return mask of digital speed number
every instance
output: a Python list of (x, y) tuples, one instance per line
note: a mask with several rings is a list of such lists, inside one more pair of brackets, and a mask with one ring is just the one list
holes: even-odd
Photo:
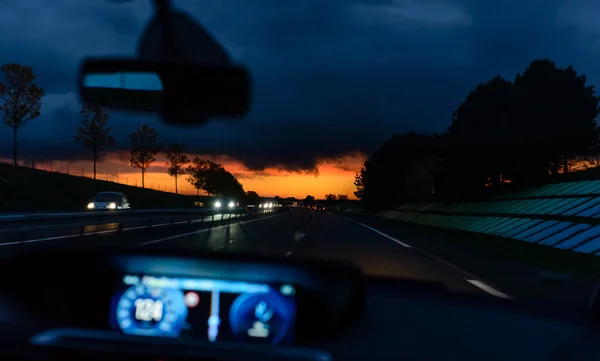
[(163, 301), (159, 300), (154, 300), (149, 298), (143, 299), (138, 298), (134, 301), (135, 313), (135, 319), (139, 321), (144, 321), (149, 322), (153, 321), (158, 322), (162, 320), (163, 316)]
[(144, 285), (133, 285), (120, 296), (116, 310), (116, 317), (119, 328), (126, 334), (165, 337), (178, 337), (187, 317), (187, 308), (185, 304), (183, 292), (181, 290), (165, 288), (152, 287)]

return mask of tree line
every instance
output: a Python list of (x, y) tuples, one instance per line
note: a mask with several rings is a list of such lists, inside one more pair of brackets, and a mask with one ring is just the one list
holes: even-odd
[[(185, 174), (187, 180), (198, 192), (205, 191), (208, 195), (237, 197), (238, 199), (245, 195), (242, 184), (220, 164), (197, 157), (192, 158), (188, 157), (182, 144), (171, 144), (163, 150), (158, 141), (158, 132), (153, 128), (145, 124), (129, 135), (130, 145), (129, 163), (134, 168), (140, 169), (142, 174), (142, 188), (146, 187), (144, 181), (147, 170), (156, 160), (155, 156), (160, 152), (165, 154), (168, 175), (174, 178), (175, 184), (175, 193), (178, 193), (178, 179)], [(96, 106), (84, 105), (81, 111), (82, 119), (75, 139), (81, 142), (84, 147), (91, 151), (94, 164), (94, 180), (96, 176), (96, 163), (99, 158), (100, 153), (107, 146), (115, 147), (114, 139), (110, 134), (110, 130), (106, 123), (109, 117), (106, 111)]]
[(575, 164), (587, 163), (594, 166), (599, 150), (599, 129), (597, 123), (600, 102), (593, 85), (588, 85), (586, 76), (577, 72), (572, 66), (561, 68), (549, 59), (535, 59), (511, 81), (498, 76), (476, 86), (453, 112), (450, 125), (443, 133), (425, 134), (410, 132), (391, 136), (367, 159), (355, 178), (356, 196), (370, 206), (378, 208), (391, 207), (407, 202), (437, 200), (442, 201), (475, 200), (523, 188), (558, 181), (561, 176), (570, 172)]
[[(18, 167), (18, 130), (28, 122), (39, 117), (43, 98), (45, 94), (44, 90), (36, 85), (35, 76), (31, 67), (13, 63), (2, 66), (3, 79), (0, 83), (0, 110), (5, 124), (13, 130), (13, 164)], [(196, 188), (198, 193), (201, 189), (211, 195), (242, 197), (246, 194), (240, 182), (220, 164), (197, 157), (190, 159), (185, 153), (184, 145), (178, 144), (171, 144), (163, 151), (166, 158), (167, 173), (175, 179), (175, 192), (178, 193), (178, 180), (180, 176), (187, 175), (186, 180)], [(80, 110), (81, 121), (73, 138), (85, 148), (90, 151), (93, 162), (93, 178), (96, 179), (96, 166), (101, 154), (108, 148), (115, 148), (115, 141), (108, 126), (109, 114), (98, 106), (84, 104)], [(147, 170), (156, 160), (155, 156), (164, 149), (158, 144), (158, 134), (154, 128), (145, 124), (129, 135), (130, 145), (129, 163), (134, 168), (140, 169), (142, 174), (142, 188), (146, 187), (144, 181)]]
[(348, 196), (343, 194), (339, 194), (337, 195), (329, 193), (331, 194), (325, 194), (324, 198), (329, 201), (344, 201), (348, 200)]

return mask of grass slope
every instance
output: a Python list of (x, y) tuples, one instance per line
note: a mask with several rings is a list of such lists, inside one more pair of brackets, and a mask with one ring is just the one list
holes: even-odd
[(96, 193), (103, 191), (114, 191), (126, 194), (133, 208), (186, 208), (193, 207), (194, 201), (208, 198), (202, 196), (198, 197), (194, 196), (181, 195), (99, 180), (24, 167), (17, 167), (4, 163), (0, 163), (0, 212), (43, 211), (70, 211), (85, 210), (85, 206)]

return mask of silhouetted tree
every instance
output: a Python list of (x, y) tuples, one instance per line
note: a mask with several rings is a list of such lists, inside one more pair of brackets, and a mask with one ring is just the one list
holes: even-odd
[(18, 156), (18, 146), (17, 137), (18, 129), (26, 124), (27, 122), (40, 116), (41, 101), (45, 94), (44, 90), (34, 83), (35, 77), (31, 67), (14, 63), (2, 65), (3, 80), (0, 84), (0, 108), (5, 124), (13, 129), (13, 163), (16, 167)]
[(337, 200), (342, 201), (346, 201), (348, 200), (348, 196), (347, 195), (339, 194), (337, 196)]
[(313, 196), (309, 195), (307, 195), (304, 199), (303, 201), (304, 205), (309, 205), (309, 206), (314, 204), (315, 202), (315, 198)]
[(452, 122), (448, 129), (446, 147), (441, 166), (441, 177), (439, 187), (442, 193), (449, 197), (462, 198), (483, 194), (488, 184), (497, 185), (501, 183), (501, 175), (508, 171), (505, 167), (510, 166), (512, 159), (512, 150), (509, 145), (514, 136), (514, 115), (513, 108), (514, 100), (512, 83), (500, 77), (496, 76), (487, 82), (479, 85), (471, 91), (463, 102), (453, 113)]
[(365, 185), (363, 181), (364, 178), (368, 177), (367, 171), (364, 165), (357, 173), (355, 176), (354, 184), (356, 189), (356, 191), (354, 191), (354, 195), (359, 199), (362, 200), (364, 199), (365, 189)]
[(186, 172), (188, 175), (187, 180), (198, 190), (204, 190), (210, 195), (229, 196), (244, 200), (245, 192), (240, 182), (230, 173), (223, 168), (220, 164), (207, 160), (196, 157), (192, 160), (192, 164), (187, 168)]
[(252, 205), (256, 205), (258, 202), (260, 198), (256, 191), (249, 191), (247, 192), (246, 193), (246, 198), (247, 204)]
[(170, 176), (175, 178), (175, 193), (178, 194), (178, 176), (186, 173), (184, 166), (190, 161), (187, 155), (183, 153), (184, 149), (183, 145), (179, 144), (171, 144), (165, 153), (167, 161), (166, 163), (168, 167), (167, 172)]
[(97, 162), (99, 159), (100, 153), (107, 147), (115, 147), (115, 142), (113, 137), (110, 133), (110, 128), (106, 125), (110, 115), (98, 106), (92, 105), (84, 105), (80, 111), (80, 115), (82, 118), (81, 122), (77, 129), (77, 133), (75, 136), (75, 140), (81, 143), (84, 147), (92, 152), (93, 160), (93, 178), (96, 179)]
[(357, 189), (355, 195), (369, 206), (375, 208), (391, 207), (409, 201), (426, 200), (431, 198), (435, 172), (437, 171), (437, 136), (431, 136), (409, 132), (411, 133), (394, 135), (389, 139), (373, 154), (365, 161), (364, 165), (355, 177), (355, 185)]
[(550, 175), (558, 174), (559, 170), (565, 173), (569, 172), (569, 160), (583, 156), (597, 155), (598, 149), (598, 126), (596, 120), (599, 113), (599, 104), (600, 98), (596, 95), (594, 87), (586, 84), (586, 76), (578, 74), (572, 66), (559, 69), (553, 61), (546, 59), (536, 59), (531, 62), (523, 73), (517, 75), (514, 81), (516, 100), (515, 122), (521, 130), (518, 145), (519, 159), (521, 167), (513, 178), (526, 184), (537, 183)]
[(329, 201), (333, 201), (337, 200), (337, 199), (336, 195), (332, 194), (326, 194), (325, 197), (325, 199)]
[(245, 196), (245, 192), (241, 183), (229, 172), (222, 168), (221, 168), (216, 171), (209, 173), (206, 179), (206, 188), (208, 193), (220, 196), (234, 197), (239, 200), (244, 200)]
[(512, 83), (497, 76), (475, 88), (453, 114), (452, 125), (448, 128), (446, 145), (438, 187), (447, 199), (478, 198), (503, 188), (508, 184), (513, 188), (544, 183), (553, 175), (569, 172), (570, 160), (585, 159), (598, 154), (598, 127), (596, 121), (599, 111), (599, 100), (592, 85), (588, 86), (584, 75), (580, 75), (570, 66), (565, 69), (557, 68), (555, 63), (547, 59), (539, 59), (531, 62), (523, 74), (518, 74)]
[(202, 190), (206, 191), (209, 195), (212, 194), (211, 191), (215, 191), (207, 183), (207, 179), (211, 173), (217, 171), (223, 167), (219, 164), (215, 163), (211, 161), (202, 159), (198, 157), (196, 157), (192, 160), (192, 164), (187, 167), (186, 172), (188, 174), (187, 181), (191, 183), (198, 192)]
[(522, 74), (518, 74), (512, 82), (497, 76), (475, 87), (453, 113), (451, 124), (445, 133), (431, 136), (413, 133), (394, 135), (370, 156), (355, 177), (355, 195), (369, 205), (376, 207), (390, 207), (407, 201), (426, 200), (434, 196), (448, 200), (480, 198), (511, 187), (515, 188), (543, 183), (560, 173), (567, 173), (574, 160), (591, 160), (599, 151), (599, 131), (596, 119), (600, 111), (600, 97), (596, 96), (594, 87), (586, 84), (586, 77), (577, 73), (572, 66), (562, 69), (549, 59), (536, 59), (530, 63)]
[(135, 132), (129, 135), (132, 145), (130, 152), (130, 165), (135, 168), (141, 169), (142, 175), (142, 188), (145, 188), (144, 180), (146, 171), (151, 164), (156, 160), (155, 155), (161, 150), (157, 143), (158, 133), (152, 128), (145, 124)]

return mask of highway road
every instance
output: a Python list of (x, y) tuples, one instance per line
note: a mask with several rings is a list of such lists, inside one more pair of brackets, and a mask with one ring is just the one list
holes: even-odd
[(29, 247), (66, 247), (70, 245), (121, 246), (191, 250), (206, 250), (218, 252), (248, 252), (287, 257), (308, 257), (350, 261), (360, 266), (366, 274), (442, 282), (451, 291), (472, 293), (491, 297), (510, 298), (526, 301), (540, 301), (578, 306), (584, 303), (591, 285), (578, 280), (572, 280), (564, 284), (550, 287), (542, 285), (539, 280), (540, 269), (493, 253), (488, 250), (461, 247), (451, 235), (422, 228), (410, 227), (397, 223), (383, 222), (373, 218), (360, 217), (352, 219), (342, 215), (327, 213), (316, 213), (302, 209), (294, 209), (285, 212), (256, 218), (225, 221), (218, 224), (208, 223), (201, 225), (145, 230), (114, 235), (110, 234), (35, 242), (0, 248), (0, 254), (8, 255), (10, 250), (20, 250)]
[(275, 215), (265, 219), (207, 230), (177, 238), (166, 237), (139, 243), (140, 247), (170, 248), (211, 250), (231, 252), (257, 252), (265, 254), (292, 257), (307, 257), (351, 261), (360, 266), (366, 274), (440, 281), (453, 290), (463, 292), (484, 293), (481, 289), (472, 285), (460, 271), (448, 268), (446, 265), (403, 246), (402, 242), (388, 238), (353, 221), (332, 214), (314, 213), (307, 210), (295, 210)]

